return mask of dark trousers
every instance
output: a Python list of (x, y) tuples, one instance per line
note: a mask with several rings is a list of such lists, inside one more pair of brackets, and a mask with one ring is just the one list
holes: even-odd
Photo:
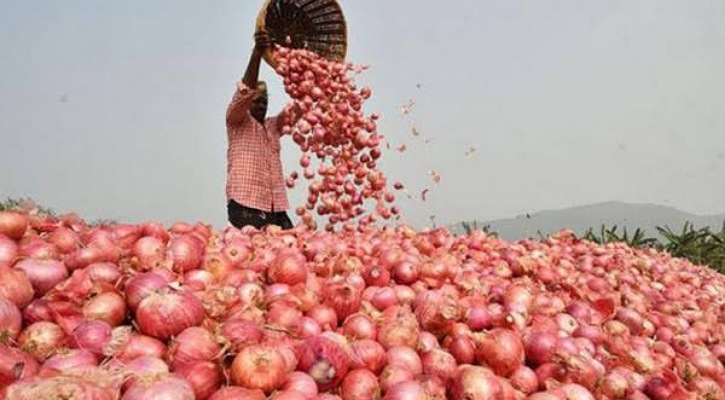
[(229, 222), (234, 226), (239, 229), (245, 226), (250, 225), (260, 229), (268, 225), (277, 225), (284, 229), (290, 229), (294, 226), (286, 212), (266, 212), (253, 208), (247, 207), (233, 200), (229, 200), (227, 205), (228, 217)]

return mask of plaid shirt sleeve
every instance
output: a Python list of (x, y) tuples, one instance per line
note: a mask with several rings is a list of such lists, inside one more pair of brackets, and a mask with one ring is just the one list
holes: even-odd
[(237, 84), (237, 88), (231, 101), (228, 106), (226, 116), (226, 120), (228, 124), (239, 124), (243, 122), (245, 118), (249, 115), (247, 111), (249, 110), (254, 99), (255, 91), (246, 85), (241, 80)]

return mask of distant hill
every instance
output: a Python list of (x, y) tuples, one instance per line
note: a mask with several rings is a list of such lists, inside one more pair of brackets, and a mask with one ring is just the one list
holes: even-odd
[[(649, 204), (631, 204), (619, 202), (606, 202), (558, 210), (549, 210), (513, 218), (490, 221), (468, 221), (472, 226), (480, 228), (486, 225), (490, 225), (491, 230), (498, 233), (500, 237), (506, 240), (520, 240), (528, 237), (539, 238), (539, 232), (546, 235), (564, 229), (570, 229), (581, 235), (589, 228), (594, 228), (596, 233), (603, 223), (606, 227), (618, 226), (617, 232), (621, 234), (625, 226), (630, 234), (638, 228), (643, 229), (647, 237), (661, 238), (656, 228), (667, 226), (675, 232), (680, 232), (687, 221), (691, 222), (696, 229), (708, 226), (717, 231), (721, 229), (725, 220), (725, 214), (702, 216), (691, 214), (672, 207)], [(448, 228), (457, 235), (466, 232), (461, 222)]]

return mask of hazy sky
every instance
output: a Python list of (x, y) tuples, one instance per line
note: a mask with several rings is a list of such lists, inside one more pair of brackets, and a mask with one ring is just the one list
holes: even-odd
[[(346, 0), (341, 2), (349, 24), (349, 62), (372, 65), (357, 81), (373, 88), (373, 96), (366, 104), (366, 113), (381, 112), (380, 130), (394, 147), (406, 143), (408, 152), (386, 151), (382, 167), (391, 180), (405, 181), (415, 199), (400, 201), (408, 222), (421, 227), (433, 213), (441, 224), (463, 219), (492, 219), (607, 200), (667, 204), (698, 214), (725, 212), (725, 0), (463, 0), (440, 2), (421, 0)], [(0, 197), (30, 197), (59, 211), (75, 211), (88, 220), (113, 219), (124, 221), (204, 221), (219, 226), (225, 223), (225, 107), (248, 61), (255, 19), (263, 0), (130, 0), (1, 0), (0, 11)], [(265, 65), (261, 74), (271, 85), (270, 111), (278, 111), (288, 100), (275, 73)], [(284, 143), (283, 160), (287, 173), (297, 166), (299, 151), (288, 137)], [(289, 192), (292, 205), (302, 204), (306, 190), (301, 185)], [(438, 170), (443, 180), (435, 186), (427, 173)], [(405, 116), (399, 108), (411, 99), (416, 103)], [(432, 189), (425, 203), (418, 194), (425, 188)], [(410, 134), (413, 125), (422, 133), (418, 138)]]

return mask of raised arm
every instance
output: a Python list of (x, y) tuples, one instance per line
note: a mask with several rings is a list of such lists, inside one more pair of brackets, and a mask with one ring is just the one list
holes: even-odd
[(241, 81), (237, 84), (237, 89), (227, 109), (227, 114), (226, 118), (228, 124), (239, 124), (244, 120), (251, 105), (257, 90), (258, 80), (262, 57), (264, 53), (270, 44), (268, 35), (255, 35), (255, 45), (253, 49), (244, 75)]

